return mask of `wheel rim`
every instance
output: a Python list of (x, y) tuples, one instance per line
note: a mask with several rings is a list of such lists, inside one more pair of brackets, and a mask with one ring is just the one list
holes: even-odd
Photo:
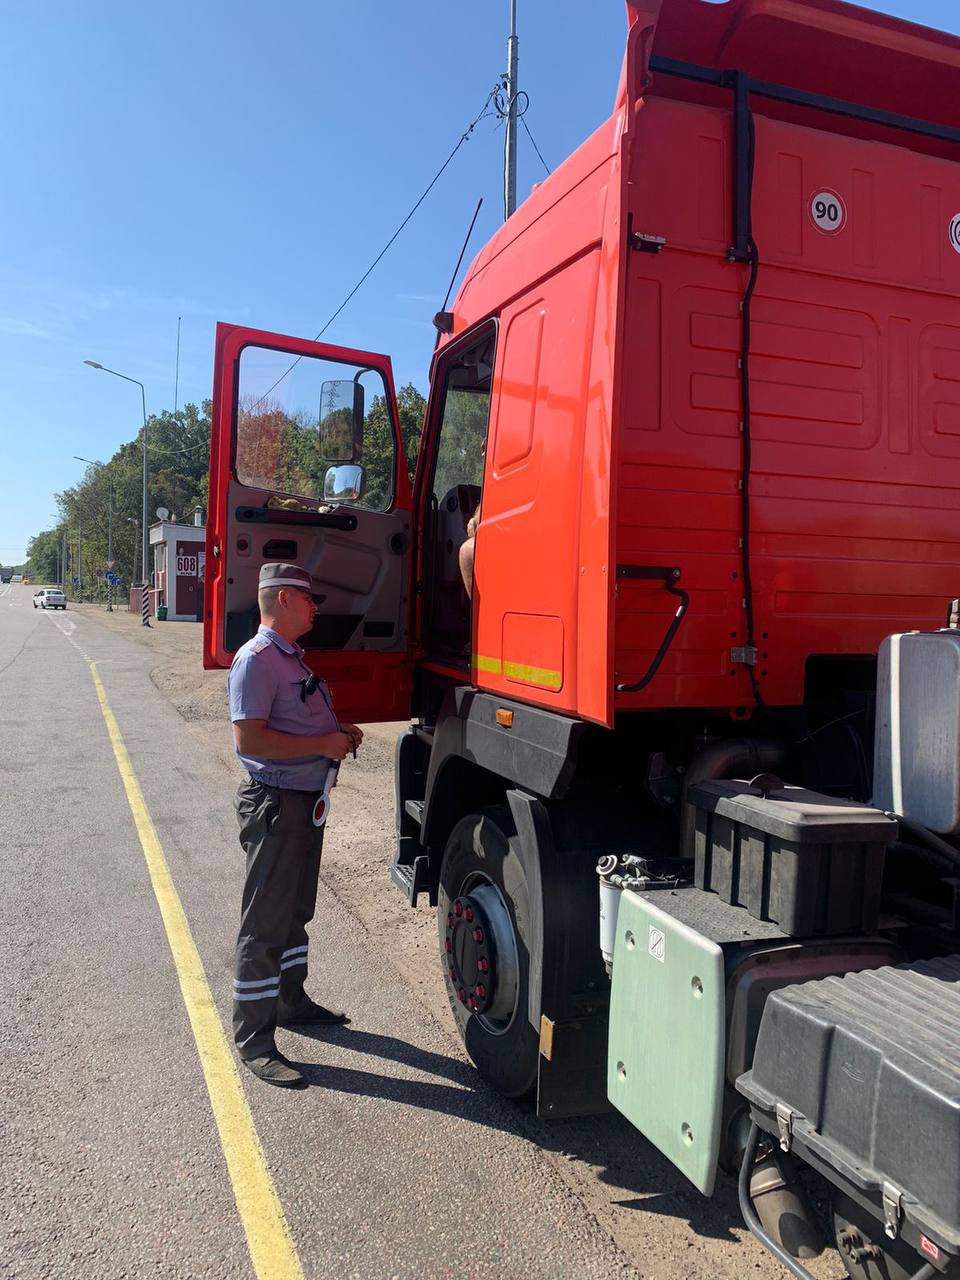
[(448, 909), (443, 947), (447, 981), (456, 999), (494, 1035), (504, 1034), (515, 1017), (519, 984), (519, 963), (512, 919), (506, 902), (498, 886), (486, 877), (474, 875), (465, 881), (458, 896), (451, 900)]

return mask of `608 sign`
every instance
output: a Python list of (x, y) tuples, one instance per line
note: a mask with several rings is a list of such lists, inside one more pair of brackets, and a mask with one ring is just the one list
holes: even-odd
[(822, 191), (817, 193), (812, 197), (810, 205), (810, 215), (815, 225), (822, 231), (828, 233), (835, 233), (843, 227), (846, 219), (846, 211), (842, 199), (834, 192)]

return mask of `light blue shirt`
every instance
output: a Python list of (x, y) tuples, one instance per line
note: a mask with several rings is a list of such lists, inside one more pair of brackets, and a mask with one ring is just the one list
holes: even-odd
[[(231, 721), (264, 720), (270, 729), (293, 735), (321, 735), (336, 732), (339, 726), (326, 683), (321, 680), (315, 692), (302, 699), (302, 682), (312, 674), (303, 660), (303, 650), (261, 623), (257, 633), (236, 652), (227, 681)], [(305, 791), (322, 791), (331, 762), (327, 757), (317, 756), (280, 760), (255, 758), (242, 755), (238, 749), (238, 758), (254, 780), (266, 785)]]

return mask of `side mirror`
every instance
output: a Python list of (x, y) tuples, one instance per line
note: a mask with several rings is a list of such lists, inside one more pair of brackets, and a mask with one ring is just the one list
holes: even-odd
[(364, 389), (359, 380), (359, 374), (356, 378), (323, 381), (321, 388), (319, 425), (321, 458), (330, 463), (355, 463), (363, 454), (363, 429), (365, 412)]
[(356, 464), (330, 466), (325, 474), (323, 488), (323, 498), (324, 502), (349, 501), (357, 501), (362, 496), (365, 478), (364, 468)]

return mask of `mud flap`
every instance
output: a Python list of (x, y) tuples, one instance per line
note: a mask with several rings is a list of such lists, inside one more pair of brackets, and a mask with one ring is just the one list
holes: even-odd
[(621, 895), (614, 952), (607, 1076), (608, 1096), (613, 1105), (705, 1195), (712, 1194), (719, 1150), (724, 1083), (725, 1031), (725, 978), (723, 953), (719, 945), (664, 912), (647, 899), (627, 889)]
[(607, 1094), (604, 1067), (607, 1054), (608, 1010), (605, 1006), (600, 1013), (572, 1021), (555, 1023), (544, 1015), (541, 1019), (537, 1096), (537, 1113), (540, 1117), (552, 1119), (600, 1114), (612, 1110)]
[(605, 1081), (609, 986), (602, 963), (598, 934), (599, 906), (595, 859), (555, 847), (548, 808), (538, 797), (514, 789), (506, 794), (519, 837), (518, 844), (532, 908), (527, 934), (530, 957), (527, 1017), (540, 1036), (537, 1101), (537, 1115), (553, 1118), (595, 1114), (609, 1110)]

